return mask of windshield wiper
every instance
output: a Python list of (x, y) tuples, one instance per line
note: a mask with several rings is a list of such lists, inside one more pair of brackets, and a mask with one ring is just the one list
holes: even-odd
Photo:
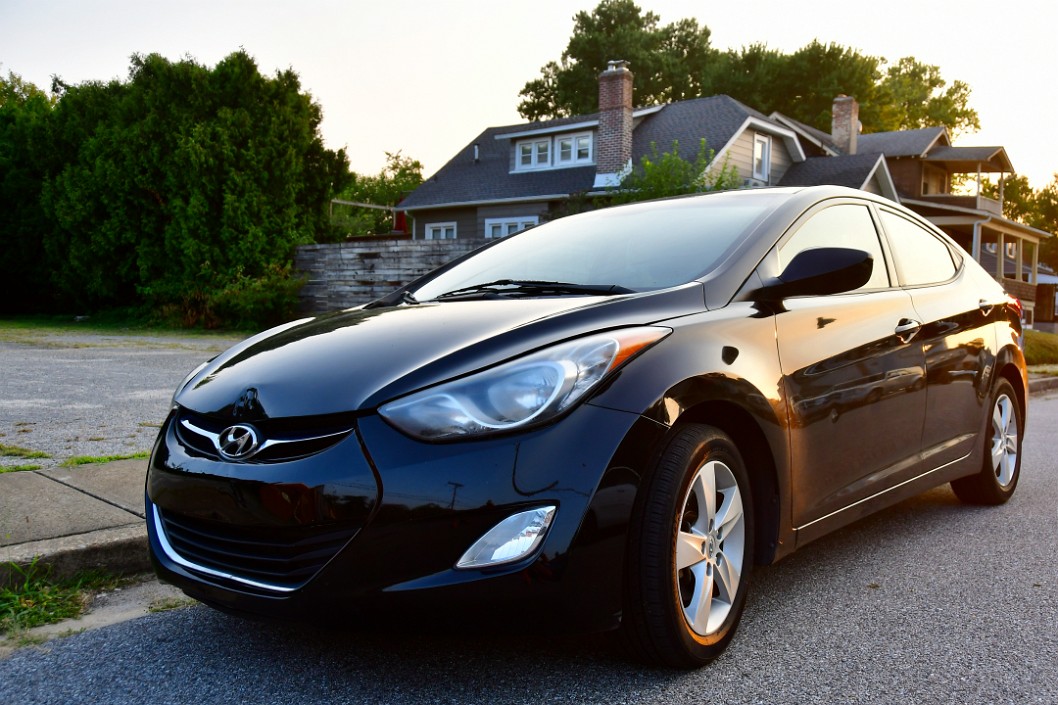
[(402, 303), (406, 304), (415, 305), (420, 303), (410, 292), (403, 288), (395, 291), (381, 298), (371, 302), (364, 306), (365, 309), (379, 308), (384, 307), (396, 306)]
[(560, 282), (502, 279), (491, 282), (478, 284), (460, 288), (437, 295), (436, 300), (492, 295), (499, 296), (519, 296), (580, 295), (613, 295), (635, 293), (634, 290), (617, 285), (595, 284), (581, 284)]

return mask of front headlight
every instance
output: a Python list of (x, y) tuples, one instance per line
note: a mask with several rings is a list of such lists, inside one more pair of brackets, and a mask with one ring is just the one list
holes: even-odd
[(568, 409), (617, 368), (670, 333), (669, 328), (637, 327), (597, 334), (557, 345), (456, 380), (433, 387), (383, 405), (378, 411), (388, 422), (409, 435), (425, 440), (449, 440), (513, 430), (546, 422)]

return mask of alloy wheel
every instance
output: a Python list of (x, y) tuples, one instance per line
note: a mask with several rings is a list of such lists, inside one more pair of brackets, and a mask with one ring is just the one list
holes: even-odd
[(991, 449), (992, 466), (1000, 486), (1005, 487), (1009, 486), (1014, 477), (1017, 466), (1018, 454), (1018, 424), (1013, 402), (1008, 395), (1002, 394), (997, 399), (993, 407), (992, 420), (993, 435)]
[(717, 460), (701, 465), (690, 484), (683, 499), (675, 552), (675, 569), (684, 618), (693, 632), (704, 637), (717, 632), (730, 614), (738, 591), (746, 554), (746, 543), (743, 501), (735, 476), (727, 465)]

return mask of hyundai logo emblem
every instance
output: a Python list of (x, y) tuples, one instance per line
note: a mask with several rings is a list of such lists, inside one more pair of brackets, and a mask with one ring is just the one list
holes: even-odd
[(218, 451), (225, 458), (231, 460), (242, 460), (251, 457), (259, 448), (259, 442), (256, 430), (251, 426), (239, 424), (224, 429), (218, 438)]

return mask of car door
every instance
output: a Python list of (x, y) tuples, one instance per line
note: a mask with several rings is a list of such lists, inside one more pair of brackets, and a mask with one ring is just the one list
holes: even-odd
[(996, 343), (993, 314), (1002, 315), (1004, 303), (983, 297), (980, 285), (962, 263), (962, 255), (948, 242), (922, 225), (892, 210), (879, 208), (880, 219), (891, 250), (901, 284), (910, 295), (922, 326), (917, 338), (924, 348), (927, 376), (926, 411), (921, 449), (931, 467), (938, 467), (963, 457), (973, 449), (988, 399), (989, 372), (993, 363)]
[(875, 258), (872, 277), (860, 290), (838, 295), (787, 298), (774, 318), (788, 412), (791, 455), (791, 510), (795, 528), (803, 528), (890, 485), (894, 476), (916, 462), (925, 411), (925, 365), (921, 346), (902, 329), (915, 323), (916, 313), (909, 294), (892, 284), (891, 273), (871, 208), (862, 202), (850, 201), (829, 204), (803, 215), (774, 251), (774, 259), (761, 264), (778, 272), (800, 251), (813, 247), (837, 246), (865, 250)]

